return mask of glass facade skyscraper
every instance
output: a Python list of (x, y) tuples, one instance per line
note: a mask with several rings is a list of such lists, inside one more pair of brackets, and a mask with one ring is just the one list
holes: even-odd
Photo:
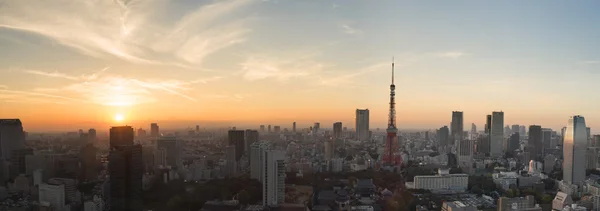
[(584, 117), (580, 116), (574, 116), (569, 119), (564, 139), (563, 153), (564, 157), (563, 166), (563, 181), (573, 184), (578, 184), (584, 181), (586, 172), (585, 166), (586, 162), (586, 157), (587, 131)]

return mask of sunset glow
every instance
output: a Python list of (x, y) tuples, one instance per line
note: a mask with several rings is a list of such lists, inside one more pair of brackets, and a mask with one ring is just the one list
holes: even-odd
[[(495, 109), (506, 112), (506, 123), (534, 124), (541, 121), (549, 128), (560, 129), (565, 125), (565, 118), (574, 114), (584, 115), (592, 130), (600, 125), (600, 98), (594, 96), (593, 90), (600, 90), (598, 80), (600, 69), (600, 26), (593, 21), (600, 18), (595, 0), (574, 4), (558, 1), (540, 3), (535, 1), (463, 2), (447, 2), (432, 4), (421, 1), (384, 1), (373, 3), (355, 0), (343, 1), (276, 1), (244, 0), (194, 1), (135, 1), (128, 3), (117, 1), (64, 0), (50, 1), (20, 0), (0, 2), (0, 118), (20, 117), (29, 130), (49, 130), (66, 127), (70, 129), (104, 127), (116, 121), (115, 110), (124, 109), (128, 123), (143, 125), (159, 121), (165, 127), (187, 127), (199, 122), (223, 122), (229, 125), (281, 124), (283, 129), (294, 121), (307, 127), (317, 120), (325, 125), (338, 121), (352, 127), (354, 110), (358, 108), (370, 108), (372, 128), (386, 128), (392, 56), (396, 63), (397, 122), (399, 128), (437, 128), (448, 123), (452, 110), (463, 110), (465, 123), (484, 124), (486, 114)], [(549, 25), (543, 21), (560, 20)]]

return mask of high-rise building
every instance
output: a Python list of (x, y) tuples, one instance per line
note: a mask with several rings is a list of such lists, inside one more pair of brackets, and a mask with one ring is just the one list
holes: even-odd
[(260, 125), (260, 133), (265, 133), (265, 125)]
[(238, 162), (236, 160), (236, 146), (232, 145), (228, 145), (230, 146), (227, 146), (225, 151), (226, 163), (226, 168), (227, 176), (232, 177), (234, 177), (237, 173), (237, 164)]
[(454, 144), (458, 146), (459, 141), (464, 139), (463, 134), (464, 129), (463, 116), (463, 112), (461, 111), (453, 111), (452, 114), (452, 120), (450, 130), (451, 128), (451, 139), (455, 141)]
[(449, 133), (450, 135), (449, 129), (447, 126), (443, 126), (437, 131), (437, 135), (439, 148), (446, 148), (448, 145), (449, 137)]
[(258, 141), (260, 142), (256, 142), (251, 145), (250, 158), (250, 168), (251, 178), (256, 179), (262, 182), (264, 172), (264, 168), (263, 165), (266, 161), (265, 160), (265, 152), (271, 149), (271, 145), (269, 142), (263, 141)]
[(483, 136), (479, 136), (476, 141), (475, 144), (475, 150), (476, 150), (478, 154), (487, 155), (489, 155), (490, 151), (490, 142), (489, 135), (485, 135)]
[(499, 157), (503, 156), (503, 150), (502, 152), (503, 147), (504, 137), (504, 114), (502, 111), (498, 112), (494, 111), (491, 116), (492, 116), (491, 120), (490, 143), (490, 156), (495, 157)]
[(471, 140), (475, 140), (477, 133), (477, 128), (475, 124), (473, 122), (472, 125), (470, 133), (470, 138)]
[(270, 134), (272, 132), (271, 127), (271, 125), (268, 125), (268, 131), (266, 131)]
[(249, 129), (245, 131), (245, 147), (244, 152), (246, 153), (250, 153), (251, 145), (259, 140), (259, 132), (256, 130), (249, 130)]
[(97, 132), (96, 130), (92, 128), (93, 129), (89, 129), (88, 131), (88, 135), (89, 139), (93, 144), (97, 139)]
[(489, 135), (490, 133), (491, 135), (491, 129), (492, 121), (491, 123), (492, 117), (492, 115), (487, 115), (486, 117), (485, 132), (485, 133)]
[(356, 136), (358, 140), (363, 141), (367, 141), (370, 139), (369, 134), (369, 110), (367, 109), (357, 109), (356, 112), (356, 122), (355, 126), (356, 130)]
[(183, 149), (182, 142), (175, 137), (173, 136), (164, 136), (166, 137), (162, 137), (158, 138), (157, 143), (157, 149), (164, 149), (166, 154), (166, 165), (173, 167), (171, 168), (179, 167), (183, 167), (182, 157)]
[(508, 138), (507, 145), (507, 152), (514, 153), (515, 150), (520, 148), (520, 135), (517, 131), (516, 133), (514, 133)]
[(134, 145), (133, 141), (134, 135), (133, 127), (127, 126), (121, 126), (110, 128), (110, 150), (109, 154), (110, 192), (110, 210), (139, 211), (143, 210), (141, 197), (142, 189), (143, 163), (142, 158), (142, 149), (141, 145)]
[(512, 125), (511, 128), (511, 137), (512, 135), (512, 134), (516, 133), (520, 133), (520, 126), (516, 124), (514, 125)]
[(519, 130), (519, 134), (522, 136), (526, 136), (527, 134), (527, 130), (525, 126), (524, 125), (520, 125)]
[(292, 132), (295, 133), (296, 133), (296, 122), (293, 122)]
[(320, 130), (320, 123), (316, 122), (315, 121), (313, 128), (313, 134), (318, 134)]
[(593, 136), (592, 145), (594, 147), (600, 147), (600, 135), (595, 135)]
[(200, 126), (198, 125), (196, 125), (196, 131), (195, 129), (196, 133), (197, 135), (200, 131)]
[(334, 154), (335, 147), (334, 146), (334, 141), (332, 140), (326, 140), (324, 143), (324, 156), (325, 160), (331, 160), (333, 158)]
[(564, 161), (563, 162), (563, 180), (571, 184), (579, 184), (585, 180), (586, 173), (585, 169), (587, 136), (586, 125), (585, 120), (583, 116), (574, 116), (569, 119), (565, 135), (563, 150)]
[(29, 148), (24, 148), (20, 149), (17, 149), (13, 150), (11, 156), (12, 156), (10, 160), (11, 162), (10, 174), (10, 178), (16, 178), (18, 175), (27, 173), (26, 172), (26, 156), (31, 155), (33, 155), (33, 149)]
[(465, 172), (472, 173), (473, 156), (474, 146), (473, 140), (465, 139), (463, 140), (457, 139), (461, 141), (457, 144), (457, 154), (459, 167), (465, 171)]
[(97, 151), (96, 146), (95, 148), (93, 144), (87, 144), (82, 148), (80, 152), (81, 168), (81, 177), (80, 177), (82, 181), (92, 181), (97, 175), (96, 168), (97, 170), (97, 162), (96, 155)]
[(539, 161), (538, 158), (541, 158), (544, 150), (543, 138), (543, 134), (541, 126), (537, 125), (533, 125), (529, 126), (528, 144), (527, 151), (528, 151), (530, 156), (529, 160), (534, 160)]
[(333, 124), (333, 138), (334, 140), (337, 139), (341, 138), (342, 130), (342, 122), (337, 122)]
[[(545, 150), (546, 149), (552, 149), (556, 147), (557, 143), (554, 143), (554, 140), (552, 134), (552, 129), (548, 128), (542, 128), (542, 142)], [(544, 150), (542, 153), (545, 152)]]
[(245, 139), (244, 141), (245, 135), (245, 131), (241, 130), (231, 130), (229, 131), (228, 132), (228, 145), (237, 147), (236, 148), (235, 157), (237, 162), (239, 162), (239, 161), (242, 156), (244, 152), (245, 144)]
[(22, 123), (19, 119), (0, 119), (0, 157), (6, 161), (10, 160), (12, 156), (11, 155), (14, 150), (21, 149), (25, 147), (25, 134), (23, 130)]
[(281, 204), (284, 202), (285, 192), (285, 168), (284, 163), (285, 155), (285, 151), (275, 150), (270, 150), (265, 152), (265, 162), (263, 165), (265, 169), (262, 181), (263, 183), (263, 206), (272, 206)]
[(281, 131), (281, 127), (279, 126), (274, 126), (274, 133), (279, 134)]
[(137, 130), (137, 137), (140, 138), (145, 138), (146, 136), (146, 131), (144, 129), (140, 128)]
[(590, 127), (586, 127), (587, 140), (588, 139), (592, 138), (591, 137), (591, 128)]
[(155, 138), (160, 136), (159, 129), (159, 127), (157, 123), (151, 123), (151, 128), (150, 132), (151, 137)]

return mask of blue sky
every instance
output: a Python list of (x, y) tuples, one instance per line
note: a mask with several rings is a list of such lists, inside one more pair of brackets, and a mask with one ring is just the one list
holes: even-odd
[[(239, 121), (251, 124), (270, 121), (329, 122), (342, 121), (351, 127), (355, 108), (370, 108), (373, 126), (385, 127), (391, 57), (395, 56), (398, 74), (398, 121), (401, 128), (436, 128), (449, 123), (452, 110), (464, 110), (466, 126), (472, 122), (482, 127), (486, 114), (496, 110), (505, 110), (505, 124), (536, 124), (557, 129), (566, 124), (569, 115), (582, 114), (592, 128), (600, 123), (600, 98), (594, 94), (600, 87), (600, 41), (600, 1), (345, 1), (305, 0), (301, 1), (269, 0), (171, 1), (167, 0), (129, 1), (60, 0), (43, 2), (28, 0), (16, 1), (0, 0), (0, 75), (0, 100), (3, 108), (0, 117), (22, 117), (38, 129), (46, 122), (38, 116), (45, 113), (76, 117), (77, 121), (104, 123), (115, 113), (126, 113), (130, 120), (137, 123), (166, 119)], [(48, 110), (38, 111), (32, 110), (43, 103)]]

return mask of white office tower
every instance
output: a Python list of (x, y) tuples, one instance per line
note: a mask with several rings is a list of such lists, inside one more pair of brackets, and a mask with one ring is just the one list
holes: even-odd
[(64, 185), (60, 184), (61, 185), (45, 184), (41, 184), (39, 187), (39, 199), (40, 203), (49, 203), (55, 210), (62, 211), (65, 207), (65, 189)]
[(263, 175), (264, 168), (261, 168), (263, 162), (264, 164), (265, 156), (264, 152), (270, 149), (272, 145), (268, 142), (264, 141), (258, 141), (260, 142), (256, 142), (251, 145), (250, 158), (250, 164), (251, 178), (256, 179), (262, 182), (262, 176), (260, 175)]
[(564, 139), (563, 153), (564, 157), (563, 166), (563, 181), (564, 181), (570, 184), (579, 184), (585, 180), (586, 172), (585, 166), (586, 162), (586, 154), (587, 134), (585, 120), (583, 116), (574, 116), (569, 119)]
[(369, 110), (367, 109), (361, 110), (363, 109), (357, 109), (356, 112), (356, 126), (355, 124), (356, 136), (357, 140), (362, 141), (367, 141), (370, 139), (369, 134)]
[(284, 203), (285, 191), (285, 167), (284, 163), (285, 155), (285, 151), (277, 150), (269, 150), (264, 153), (265, 155), (265, 161), (262, 168), (266, 170), (262, 176), (264, 178), (261, 180), (263, 184), (263, 206), (272, 206)]
[(504, 133), (504, 114), (501, 110), (500, 112), (493, 112), (492, 115), (492, 120), (490, 140), (490, 155), (493, 157), (499, 157), (503, 156), (504, 152), (503, 153)]

